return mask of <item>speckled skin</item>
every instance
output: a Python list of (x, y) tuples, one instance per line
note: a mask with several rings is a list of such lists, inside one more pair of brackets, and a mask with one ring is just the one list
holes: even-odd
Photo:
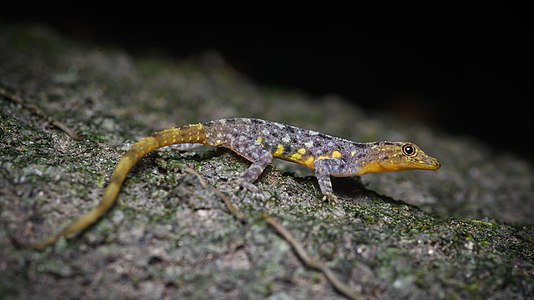
[(115, 201), (125, 179), (130, 170), (140, 158), (156, 149), (177, 144), (201, 144), (228, 148), (252, 162), (239, 181), (240, 185), (252, 191), (256, 189), (253, 184), (273, 158), (279, 158), (301, 164), (315, 171), (321, 191), (325, 198), (334, 203), (337, 198), (333, 193), (330, 176), (357, 176), (372, 172), (384, 172), (417, 169), (436, 170), (441, 164), (434, 158), (427, 155), (414, 144), (407, 142), (386, 142), (358, 143), (309, 130), (259, 119), (241, 118), (230, 118), (196, 124), (191, 124), (164, 130), (142, 139), (133, 145), (118, 162), (99, 205), (91, 210), (58, 233), (40, 242), (27, 246), (37, 249), (43, 249), (55, 243), (59, 238), (73, 236), (90, 226), (109, 210)]
[[(344, 177), (361, 175), (371, 172), (378, 172), (397, 171), (409, 169), (436, 169), (440, 167), (440, 163), (435, 159), (425, 154), (414, 144), (405, 142), (386, 142), (358, 143), (314, 131), (274, 122), (259, 119), (241, 118), (232, 118), (213, 121), (202, 124), (206, 133), (206, 144), (228, 148), (249, 160), (252, 164), (242, 177), (242, 182), (251, 183), (256, 180), (273, 158), (278, 158), (301, 164), (315, 171), (321, 191), (330, 201), (334, 202), (336, 197), (333, 193), (330, 176)], [(404, 147), (410, 147), (414, 151), (412, 155), (403, 152)]]

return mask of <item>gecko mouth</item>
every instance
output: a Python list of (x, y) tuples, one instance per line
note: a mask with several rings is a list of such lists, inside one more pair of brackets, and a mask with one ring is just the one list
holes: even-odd
[(436, 159), (432, 157), (429, 157), (423, 161), (420, 167), (421, 169), (432, 170), (436, 170), (440, 168), (441, 167), (441, 163)]

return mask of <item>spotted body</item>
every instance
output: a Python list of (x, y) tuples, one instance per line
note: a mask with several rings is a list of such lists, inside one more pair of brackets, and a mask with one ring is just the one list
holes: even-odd
[(239, 180), (240, 184), (249, 189), (255, 188), (252, 184), (261, 174), (274, 158), (286, 160), (303, 165), (315, 171), (320, 189), (325, 198), (334, 203), (337, 198), (333, 193), (330, 176), (344, 177), (361, 175), (373, 172), (385, 172), (418, 169), (434, 170), (440, 168), (440, 163), (434, 158), (427, 155), (414, 144), (407, 142), (381, 142), (359, 143), (309, 130), (266, 120), (245, 118), (230, 118), (167, 129), (145, 138), (134, 144), (119, 161), (114, 171), (110, 182), (99, 205), (81, 217), (62, 231), (39, 243), (31, 244), (33, 248), (42, 249), (54, 243), (60, 238), (73, 236), (97, 221), (113, 204), (129, 171), (141, 157), (157, 149), (174, 144), (200, 144), (227, 148), (252, 162)]

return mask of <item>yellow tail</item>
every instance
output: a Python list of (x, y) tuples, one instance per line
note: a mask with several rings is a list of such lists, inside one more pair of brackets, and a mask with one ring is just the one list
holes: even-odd
[(58, 233), (38, 243), (31, 244), (30, 247), (39, 250), (43, 249), (53, 244), (62, 237), (71, 237), (84, 230), (94, 223), (111, 208), (115, 201), (125, 179), (127, 175), (136, 162), (145, 155), (159, 148), (174, 144), (195, 143), (200, 143), (202, 144), (206, 142), (206, 133), (203, 124), (192, 124), (174, 128), (168, 129), (158, 132), (153, 135), (142, 139), (133, 145), (119, 161), (116, 166), (102, 199), (98, 206), (94, 208), (84, 215), (80, 217), (69, 226)]

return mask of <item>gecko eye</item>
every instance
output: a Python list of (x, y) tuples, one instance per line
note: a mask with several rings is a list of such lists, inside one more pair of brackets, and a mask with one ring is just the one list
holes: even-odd
[(417, 155), (417, 150), (415, 146), (411, 144), (407, 143), (402, 146), (402, 150), (403, 154), (407, 155), (408, 156), (413, 157)]

